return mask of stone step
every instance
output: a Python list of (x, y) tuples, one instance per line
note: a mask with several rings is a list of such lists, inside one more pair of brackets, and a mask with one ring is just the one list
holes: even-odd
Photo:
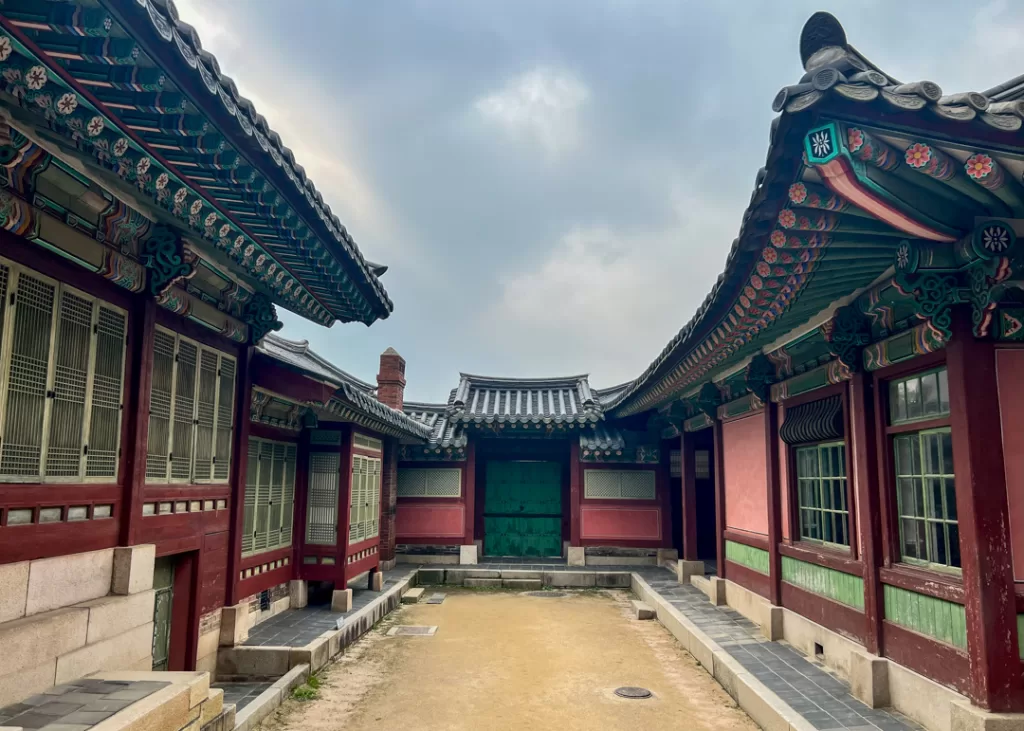
[(540, 590), (543, 586), (543, 581), (539, 578), (502, 578), (502, 588), (526, 591)]
[(463, 584), (465, 587), (476, 588), (502, 588), (502, 579), (499, 577), (471, 577), (464, 579)]
[(648, 604), (639, 600), (631, 600), (631, 604), (638, 620), (649, 620), (655, 618), (655, 613), (653, 608)]
[(409, 604), (418, 603), (424, 592), (424, 588), (410, 588), (402, 597), (402, 604)]

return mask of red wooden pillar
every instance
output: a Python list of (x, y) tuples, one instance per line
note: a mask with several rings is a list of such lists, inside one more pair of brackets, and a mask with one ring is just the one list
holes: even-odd
[(581, 485), (580, 448), (578, 439), (572, 439), (570, 445), (570, 545), (576, 547), (581, 545), (580, 525), (581, 519)]
[(884, 618), (883, 592), (880, 581), (879, 569), (883, 554), (876, 440), (872, 432), (875, 422), (875, 400), (872, 393), (872, 379), (862, 372), (855, 372), (850, 382), (847, 401), (848, 407), (852, 477), (855, 493), (858, 532), (851, 531), (854, 545), (859, 547), (863, 570), (865, 618), (865, 647), (873, 654), (882, 655), (882, 622)]
[(698, 560), (697, 539), (696, 483), (695, 460), (695, 438), (693, 434), (684, 430), (680, 438), (680, 455), (682, 522), (682, 559), (694, 561)]
[(465, 513), (463, 545), (471, 545), (475, 542), (476, 502), (476, 488), (475, 484), (476, 470), (476, 451), (474, 442), (468, 442), (466, 450), (466, 460), (464, 470), (464, 509)]
[(1022, 691), (1011, 558), (1007, 494), (1004, 467), (994, 346), (992, 342), (979, 340), (973, 336), (970, 309), (955, 308), (953, 322), (953, 336), (947, 348), (947, 358), (953, 455), (963, 580), (966, 603), (967, 644), (970, 661), (970, 697), (976, 704), (993, 711), (1024, 711), (1024, 695)]
[(715, 509), (716, 513), (716, 559), (717, 577), (726, 579), (725, 553), (726, 505), (725, 497), (724, 452), (722, 422), (716, 419), (713, 424), (714, 458)]
[(399, 444), (397, 439), (383, 439), (381, 493), (379, 544), (378, 553), (380, 561), (392, 561), (395, 557), (396, 538), (395, 533), (395, 521), (397, 501), (397, 472)]
[(342, 589), (346, 588), (349, 577), (347, 573), (347, 562), (351, 517), (350, 505), (351, 501), (353, 457), (353, 445), (354, 433), (352, 429), (346, 429), (342, 436), (342, 443), (340, 449), (340, 472), (339, 477), (336, 554), (337, 579), (335, 589)]
[(310, 453), (310, 441), (311, 429), (305, 427), (300, 435), (297, 451), (296, 477), (293, 522), (292, 559), (293, 570), (292, 574), (295, 579), (301, 578), (302, 566), (303, 546), (305, 545), (308, 514), (308, 504)]
[(674, 543), (672, 535), (672, 501), (669, 493), (671, 485), (671, 441), (661, 440), (659, 447), (659, 461), (656, 472), (656, 494), (660, 508), (661, 522), (661, 545), (665, 548), (672, 548)]
[(232, 448), (232, 464), (230, 472), (231, 495), (229, 499), (229, 508), (231, 512), (228, 566), (228, 590), (227, 605), (234, 605), (243, 598), (239, 593), (242, 540), (244, 528), (244, 498), (248, 461), (248, 443), (250, 431), (253, 347), (249, 347), (239, 357), (237, 367), (235, 397), (235, 426)]
[(768, 400), (764, 409), (765, 438), (766, 446), (766, 479), (768, 515), (768, 542), (769, 564), (769, 597), (772, 604), (781, 606), (781, 561), (779, 546), (782, 538), (781, 531), (781, 515), (782, 505), (779, 463), (778, 428), (778, 405)]
[(146, 297), (135, 311), (129, 340), (130, 356), (128, 360), (131, 369), (128, 375), (128, 394), (124, 404), (124, 413), (127, 423), (123, 432), (131, 437), (123, 447), (126, 453), (125, 468), (125, 497), (122, 508), (120, 544), (128, 546), (139, 543), (142, 514), (143, 492), (145, 488), (152, 372), (153, 341), (155, 329), (156, 301)]

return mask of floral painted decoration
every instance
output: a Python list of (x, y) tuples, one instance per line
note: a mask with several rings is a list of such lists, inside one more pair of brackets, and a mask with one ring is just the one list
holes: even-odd
[(993, 167), (993, 161), (991, 157), (983, 153), (978, 153), (969, 157), (965, 164), (965, 170), (968, 176), (976, 180), (980, 180), (985, 178), (992, 173)]
[(916, 169), (923, 168), (928, 164), (932, 157), (932, 151), (930, 147), (923, 143), (915, 143), (908, 148), (905, 154), (905, 159), (908, 165)]
[(784, 228), (790, 228), (796, 224), (796, 215), (791, 209), (783, 209), (778, 216), (778, 224)]
[(806, 186), (802, 183), (798, 182), (790, 186), (788, 194), (791, 202), (796, 205), (803, 203), (807, 198), (808, 192)]

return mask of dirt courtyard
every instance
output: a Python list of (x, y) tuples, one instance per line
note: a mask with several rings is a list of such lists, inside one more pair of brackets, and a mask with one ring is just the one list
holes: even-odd
[[(350, 649), (340, 661), (321, 672), (319, 699), (308, 701), (289, 700), (261, 726), (276, 731), (400, 729), (431, 730), (529, 729), (565, 731), (579, 729), (687, 729), (691, 731), (756, 731), (757, 726), (657, 621), (638, 621), (632, 616), (627, 592), (585, 591), (541, 597), (520, 593), (453, 590), (441, 605), (403, 605)], [(399, 625), (437, 625), (434, 637), (386, 636), (387, 629)], [(631, 700), (614, 696), (615, 687), (641, 686), (654, 692), (651, 699)]]

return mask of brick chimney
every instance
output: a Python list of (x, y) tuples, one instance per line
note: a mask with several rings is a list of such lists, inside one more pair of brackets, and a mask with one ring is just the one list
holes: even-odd
[(388, 406), (398, 410), (402, 410), (404, 401), (404, 389), (406, 384), (405, 373), (406, 361), (390, 346), (380, 357), (380, 366), (377, 378), (378, 389), (377, 394), (378, 400)]

